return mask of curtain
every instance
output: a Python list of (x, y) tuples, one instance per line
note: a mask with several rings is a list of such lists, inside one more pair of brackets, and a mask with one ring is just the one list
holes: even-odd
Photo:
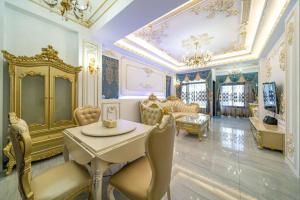
[(207, 96), (208, 98), (207, 91), (207, 87), (205, 82), (192, 82), (188, 83), (182, 84), (182, 89), (181, 98), (184, 103), (196, 103), (202, 108), (206, 108), (207, 106)]
[[(216, 79), (216, 102), (216, 106), (217, 114), (220, 115), (238, 116), (243, 117), (248, 117), (249, 115), (249, 103), (251, 103), (257, 100), (258, 88), (258, 74), (259, 73), (256, 72), (252, 73), (246, 73), (234, 75), (227, 75), (217, 76)], [(240, 84), (243, 83), (244, 85), (244, 97), (245, 105), (244, 107), (236, 106), (226, 106), (224, 105), (222, 106), (220, 101), (221, 87), (227, 84), (228, 85), (236, 84)]]
[(105, 99), (117, 99), (119, 96), (119, 61), (116, 59), (108, 57), (103, 55), (102, 58), (102, 73), (103, 71), (102, 78), (102, 98)]
[(171, 82), (172, 78), (170, 76), (166, 76), (166, 97), (171, 96)]
[(176, 74), (176, 79), (178, 83), (180, 83), (178, 87), (176, 89), (176, 93), (177, 97), (181, 98), (182, 96), (181, 92), (182, 90), (183, 82), (196, 81), (204, 80), (205, 81), (207, 96), (207, 105), (205, 110), (203, 111), (206, 113), (210, 113), (210, 106), (211, 104), (213, 91), (212, 90), (212, 75), (211, 70), (206, 70), (204, 71), (199, 71), (181, 74)]

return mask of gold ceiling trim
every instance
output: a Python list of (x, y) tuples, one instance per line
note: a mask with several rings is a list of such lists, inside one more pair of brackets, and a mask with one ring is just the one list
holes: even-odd
[(94, 17), (97, 12), (106, 4), (108, 0), (104, 0), (93, 13), (93, 15), (92, 13), (90, 17), (89, 17), (87, 21), (90, 21), (92, 17)]
[[(180, 58), (177, 56), (161, 48), (159, 44), (161, 43), (162, 37), (167, 37), (169, 36), (165, 33), (166, 27), (160, 24), (167, 23), (167, 20), (188, 10), (200, 4), (200, 6), (209, 1), (197, 0), (192, 0), (173, 10), (161, 17), (151, 22), (133, 33), (135, 36), (140, 38), (152, 45), (157, 49), (168, 54), (170, 56), (175, 60), (177, 60), (180, 64)], [(245, 46), (247, 34), (248, 26), (247, 28), (248, 23), (251, 4), (251, 0), (242, 0), (241, 22), (239, 32), (239, 38), (237, 42), (230, 47), (225, 50), (226, 51), (217, 55), (219, 55), (236, 52), (237, 51), (245, 50), (247, 46)], [(234, 1), (234, 4), (231, 6), (236, 6), (236, 0), (223, 0), (226, 1)], [(152, 36), (155, 40), (150, 40)], [(153, 28), (158, 26), (158, 29)]]
[(219, 13), (225, 13), (226, 15), (226, 17), (235, 16), (239, 14), (239, 10), (236, 8), (236, 4), (237, 0), (215, 0), (211, 1), (206, 1), (194, 7), (192, 7), (191, 12), (192, 12), (196, 15), (198, 15), (203, 12), (208, 12), (207, 18), (211, 18), (210, 19), (214, 17)]
[(146, 41), (150, 43), (154, 42), (156, 44), (160, 44), (161, 42), (161, 37), (165, 37), (169, 36), (165, 33), (165, 31), (168, 27), (168, 22), (163, 22), (165, 23), (159, 24), (159, 26), (156, 30), (155, 27), (153, 25), (149, 25), (136, 33), (134, 33), (135, 36), (141, 38)]
[(194, 49), (195, 47), (196, 42), (198, 44), (196, 45), (200, 48), (205, 45), (209, 45), (214, 38), (214, 37), (209, 35), (208, 33), (205, 33), (197, 35), (192, 35), (187, 39), (186, 39), (181, 42), (183, 47), (187, 49)]
[[(135, 50), (123, 44), (122, 44), (118, 41), (113, 44), (120, 48), (124, 49), (135, 54), (147, 59), (149, 59), (149, 60), (164, 66), (169, 66), (168, 67), (173, 69), (176, 70), (174, 65), (162, 58), (153, 56), (154, 57), (150, 57), (150, 56), (143, 53), (142, 54), (140, 50)], [(122, 41), (128, 44), (129, 41), (127, 39), (123, 39)], [(145, 53), (145, 50), (141, 50), (144, 51)], [(149, 54), (151, 53), (146, 52)], [(156, 59), (153, 58), (155, 57)], [(131, 45), (130, 43), (129, 45)], [(161, 61), (158, 61), (159, 60)], [(167, 62), (167, 65), (166, 64)]]
[[(89, 28), (99, 20), (103, 15), (107, 13), (110, 9), (118, 0), (116, 0), (106, 9), (105, 9), (101, 15), (94, 20), (93, 21), (92, 23), (91, 18), (95, 16), (98, 11), (108, 2), (108, 0), (104, 0), (93, 13), (87, 20), (79, 20), (74, 18), (73, 19), (73, 15), (68, 15), (68, 14), (64, 16), (66, 19), (83, 26), (87, 28)], [(47, 5), (42, 2), (40, 2), (36, 0), (28, 0), (31, 2), (48, 10), (51, 12), (55, 13), (59, 15), (61, 15), (61, 13), (59, 10), (53, 9)]]
[(97, 22), (109, 9), (110, 11), (110, 8), (119, 0), (115, 0), (103, 13), (94, 20), (94, 22), (92, 22), (88, 25), (88, 29), (89, 28)]
[(251, 2), (253, 0), (243, 0), (242, 3), (242, 9), (241, 20), (241, 24), (239, 29), (239, 33), (240, 37), (239, 36), (239, 41), (234, 42), (229, 48), (225, 48), (223, 54), (226, 54), (244, 50), (246, 50), (246, 46), (245, 46), (248, 29), (249, 16), (250, 12)]

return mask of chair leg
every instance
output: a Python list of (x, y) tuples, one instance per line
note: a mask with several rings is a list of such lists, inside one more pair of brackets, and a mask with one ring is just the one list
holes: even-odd
[(93, 194), (91, 189), (88, 194), (88, 200), (93, 200)]
[(108, 186), (107, 195), (109, 200), (115, 200), (113, 190), (114, 192), (114, 187), (112, 185), (108, 184)]
[(172, 200), (171, 199), (170, 186), (168, 187), (167, 196), (168, 200)]

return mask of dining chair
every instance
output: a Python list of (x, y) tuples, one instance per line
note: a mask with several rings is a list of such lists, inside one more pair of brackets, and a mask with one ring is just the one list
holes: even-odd
[(171, 200), (170, 191), (170, 185), (172, 166), (173, 155), (174, 137), (175, 133), (174, 124), (174, 118), (170, 115), (165, 115), (161, 124), (156, 126), (149, 134), (146, 140), (145, 147), (147, 155), (134, 161), (112, 176), (109, 181), (108, 190), (109, 199), (114, 200), (113, 190), (116, 189), (122, 193), (128, 198), (134, 200), (156, 200), (160, 199), (167, 193), (168, 200)]
[(85, 107), (79, 107), (74, 110), (74, 117), (77, 125), (81, 126), (93, 123), (98, 122), (101, 114), (101, 109), (97, 107), (87, 106), (83, 106)]
[(53, 199), (58, 200), (73, 199), (83, 192), (89, 192), (89, 199), (91, 199), (92, 180), (87, 170), (82, 166), (72, 161), (51, 168), (41, 174), (31, 178), (31, 161), (32, 143), (28, 127), (25, 121), (19, 118), (17, 118), (15, 113), (9, 113), (9, 118), (10, 138), (14, 149), (16, 160), (16, 167), (18, 179), (18, 186), (21, 197), (24, 200), (48, 200)]

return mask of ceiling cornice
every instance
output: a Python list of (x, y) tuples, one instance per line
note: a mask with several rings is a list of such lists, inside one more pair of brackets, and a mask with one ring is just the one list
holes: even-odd
[[(252, 26), (256, 26), (251, 33), (252, 39), (250, 36), (247, 41), (245, 40), (244, 42), (252, 45), (248, 45), (246, 49), (242, 49), (238, 51), (234, 52), (227, 52), (228, 57), (224, 54), (215, 56), (211, 63), (206, 66), (211, 67), (230, 64), (232, 63), (245, 62), (253, 60), (256, 60), (260, 57), (261, 51), (272, 34), (275, 29), (280, 18), (286, 9), (290, 1), (291, 0), (279, 1), (282, 3), (275, 3), (272, 1), (268, 4), (272, 4), (271, 10), (266, 10), (266, 1), (258, 0), (250, 0), (252, 1), (245, 0), (245, 4), (243, 4), (243, 14), (240, 21), (244, 24), (247, 18), (256, 16), (257, 18)], [(174, 70), (178, 72), (187, 71), (186, 67), (171, 59), (172, 57), (162, 50), (161, 49), (153, 50), (153, 44), (150, 51), (148, 47), (152, 45), (146, 46), (147, 42), (143, 43), (143, 45), (138, 45), (142, 41), (135, 40), (130, 36), (125, 38), (114, 43), (120, 48), (130, 42), (130, 46), (135, 46), (135, 52), (132, 51), (129, 46), (125, 49), (134, 53), (138, 53), (143, 58), (149, 59), (148, 55), (151, 55), (151, 60), (154, 61), (156, 57), (165, 62), (165, 66), (162, 61), (159, 64)], [(145, 26), (153, 25), (153, 23), (161, 22), (161, 19), (167, 19), (172, 11), (150, 23)], [(268, 25), (269, 29), (263, 31), (269, 33), (262, 36), (262, 27), (266, 26), (267, 23), (272, 25)], [(188, 3), (184, 4), (183, 8), (187, 9), (187, 5), (192, 2), (189, 1)], [(184, 9), (175, 9), (176, 13), (177, 14)], [(261, 9), (259, 13), (254, 13), (257, 12), (257, 5)], [(147, 52), (150, 54), (144, 54), (140, 52), (141, 48), (143, 52)], [(121, 41), (123, 45), (118, 45)], [(142, 30), (143, 27), (137, 30)], [(249, 31), (246, 33), (249, 34)], [(249, 4), (251, 1), (251, 5)]]

